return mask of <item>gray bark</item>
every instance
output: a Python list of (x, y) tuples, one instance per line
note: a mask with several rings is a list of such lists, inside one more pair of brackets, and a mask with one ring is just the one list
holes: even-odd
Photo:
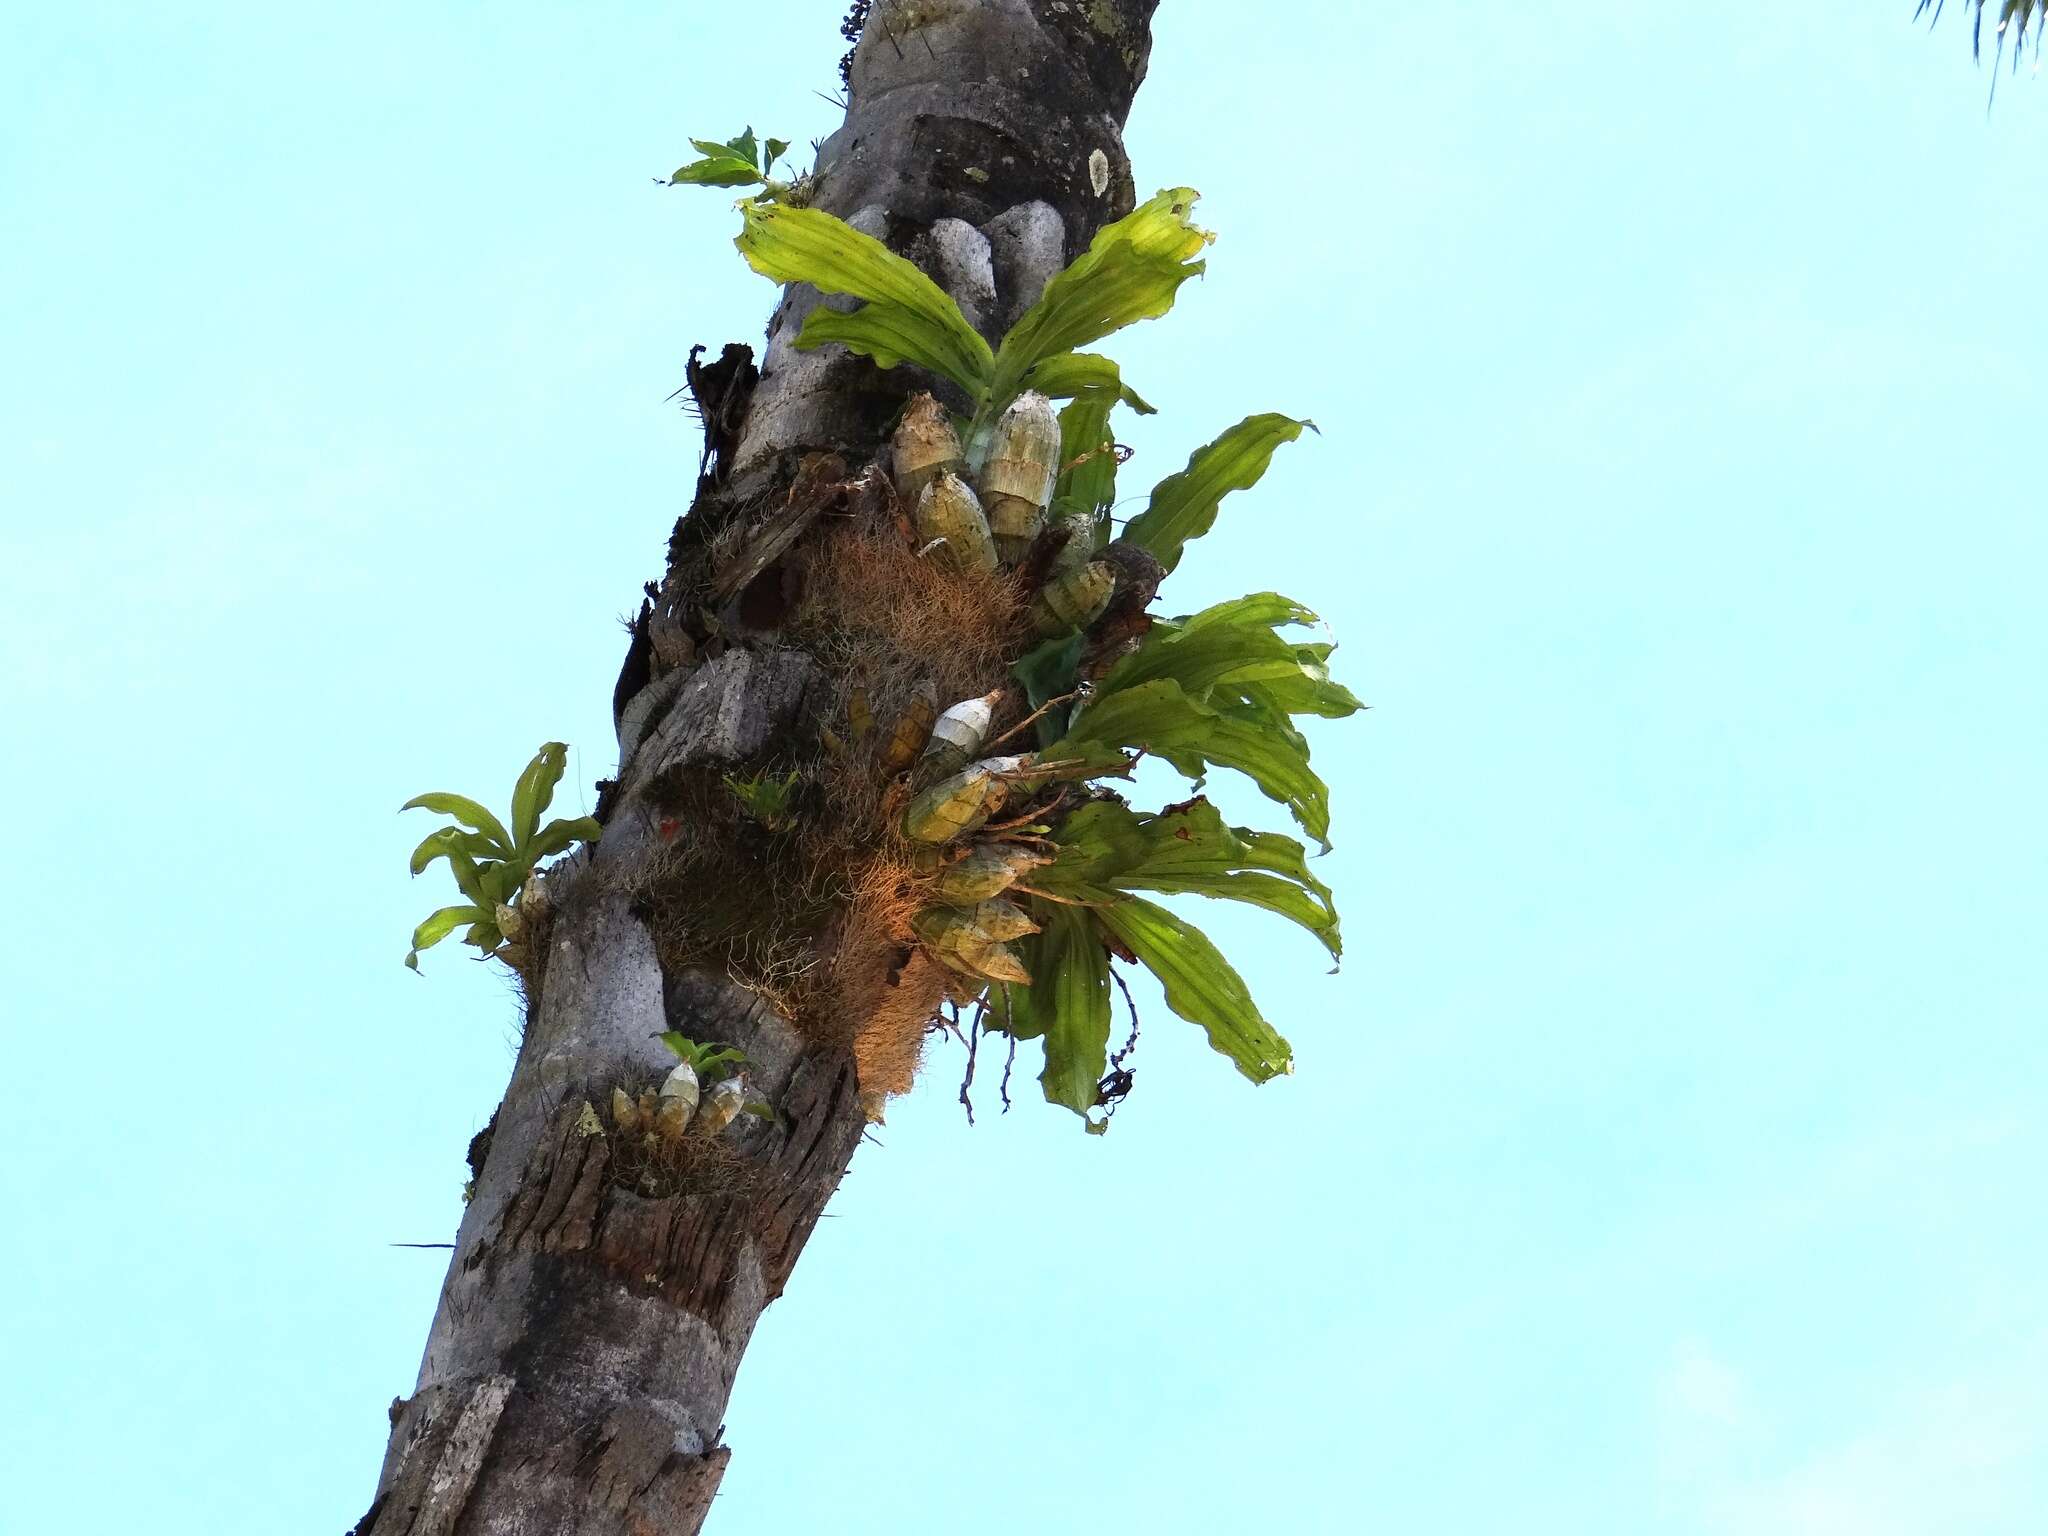
[[(779, 1294), (863, 1132), (863, 1090), (846, 1042), (809, 1039), (759, 996), (718, 975), (665, 965), (629, 894), (662, 840), (640, 792), (664, 774), (741, 762), (816, 730), (827, 667), (765, 628), (738, 624), (684, 639), (675, 605), (656, 602), (620, 680), (622, 768), (604, 796), (605, 836), (548, 873), (528, 970), (530, 1016), (505, 1099), (471, 1155), (477, 1173), (412, 1397), (392, 1404), (390, 1448), (358, 1536), (696, 1532), (709, 1509), (729, 1454), (720, 1437), (734, 1375), (761, 1310)], [(876, 6), (853, 60), (849, 114), (821, 151), (815, 200), (921, 262), (993, 337), (1074, 249), (1134, 201), (1121, 130), (1148, 55), (1152, 0), (888, 0)], [(747, 369), (706, 414), (714, 461), (671, 545), (671, 575), (712, 526), (752, 528), (783, 515), (804, 456), (829, 449), (856, 469), (876, 456), (885, 422), (917, 379), (882, 372), (836, 348), (797, 354), (789, 343), (817, 294), (792, 290), (777, 307), (757, 388)], [(630, 1182), (604, 1110), (609, 1084), (657, 1080), (674, 1061), (654, 1035), (667, 1028), (739, 1045), (776, 1122), (742, 1117), (719, 1137), (720, 1173), (670, 1193)]]

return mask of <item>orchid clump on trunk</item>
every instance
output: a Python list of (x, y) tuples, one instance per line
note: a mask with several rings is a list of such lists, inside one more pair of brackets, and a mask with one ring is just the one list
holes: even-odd
[[(1120, 458), (1110, 425), (1116, 407), (1151, 413), (1112, 359), (1083, 349), (1127, 325), (1166, 314), (1214, 237), (1193, 223), (1194, 191), (1166, 189), (1100, 231), (991, 348), (948, 291), (873, 236), (821, 209), (793, 207), (772, 193), (742, 200), (738, 250), (760, 274), (858, 304), (811, 308), (794, 345), (800, 352), (836, 343), (886, 369), (910, 365), (956, 391), (950, 412), (929, 392), (912, 396), (893, 435), (896, 506), (917, 556), (963, 571), (1004, 574), (1017, 619), (1006, 635), (1015, 690), (980, 730), (1031, 715), (1037, 752), (973, 763), (939, 722), (954, 772), (912, 797), (896, 827), (913, 843), (942, 846), (941, 864), (986, 858), (1007, 837), (1040, 849), (1048, 865), (1017, 890), (1019, 923), (996, 934), (976, 915), (988, 905), (950, 903), (939, 890), (913, 888), (910, 936), (953, 977), (952, 1002), (977, 1004), (982, 1027), (1043, 1042), (1045, 1096), (1082, 1114), (1093, 1132), (1128, 1081), (1107, 1072), (1112, 962), (1138, 963), (1162, 981), (1167, 1002), (1255, 1083), (1291, 1069), (1292, 1051), (1260, 1014), (1236, 969), (1200, 930), (1143, 894), (1199, 894), (1258, 905), (1303, 925), (1337, 958), (1341, 949), (1335, 905), (1296, 840), (1227, 824), (1202, 798), (1164, 812), (1137, 812), (1106, 786), (1146, 755), (1167, 761), (1198, 786), (1218, 767), (1243, 773), (1327, 851), (1329, 801), (1295, 717), (1341, 718), (1362, 706), (1328, 675), (1329, 642), (1289, 639), (1284, 630), (1318, 623), (1314, 612), (1277, 594), (1257, 594), (1172, 620), (1149, 613), (1155, 593), (1231, 492), (1256, 485), (1277, 449), (1312, 423), (1271, 413), (1236, 424), (1158, 485), (1119, 536), (1111, 518)], [(946, 625), (932, 624), (930, 645), (950, 644)]]

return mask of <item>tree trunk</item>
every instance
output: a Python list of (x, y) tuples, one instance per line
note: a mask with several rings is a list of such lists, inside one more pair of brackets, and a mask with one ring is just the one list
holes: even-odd
[[(708, 437), (696, 503), (675, 528), (665, 580), (651, 586), (615, 696), (622, 767), (600, 792), (603, 839), (560, 863), (527, 896), (527, 1025), (505, 1098), (470, 1152), (476, 1176), (412, 1398), (396, 1402), (378, 1490), (356, 1536), (696, 1532), (729, 1458), (720, 1431), (735, 1371), (762, 1308), (779, 1294), (872, 1113), (907, 1082), (944, 980), (912, 950), (869, 866), (841, 853), (830, 879), (806, 841), (746, 823), (726, 780), (833, 761), (818, 754), (850, 712), (880, 720), (912, 691), (999, 682), (987, 659), (898, 655), (884, 613), (858, 619), (862, 520), (888, 520), (886, 484), (864, 475), (903, 396), (927, 380), (881, 371), (835, 347), (799, 354), (791, 342), (816, 293), (792, 289), (777, 308), (759, 375), (743, 347), (689, 371)], [(821, 149), (812, 200), (919, 261), (993, 340), (1080, 243), (1134, 202), (1120, 131), (1145, 68), (1154, 0), (883, 0), (868, 20), (852, 61), (847, 121)], [(616, 1125), (611, 1092), (653, 1085), (675, 1062), (656, 1034), (670, 1029), (744, 1050), (752, 1092), (775, 1111), (663, 1151)]]

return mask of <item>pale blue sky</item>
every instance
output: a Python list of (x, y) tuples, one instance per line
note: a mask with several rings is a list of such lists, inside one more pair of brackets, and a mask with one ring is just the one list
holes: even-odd
[[(1218, 240), (1207, 279), (1116, 349), (1162, 415), (1128, 432), (1139, 489), (1241, 414), (1276, 408), (1321, 422), (1193, 553), (1168, 591), (1175, 608), (1271, 585), (1323, 610), (1370, 715), (1322, 730), (1350, 958), (1332, 979), (1310, 939), (1256, 915), (1210, 914), (1299, 1052), (1297, 1077), (1253, 1091), (1153, 1002), (1132, 1098), (1102, 1140), (1038, 1102), (962, 1125), (953, 1051), (864, 1151), (745, 1366), (716, 1530), (1511, 1532), (1518, 1536), (2018, 1536), (2048, 1511), (2042, 821), (2048, 730), (2040, 414), (2043, 85), (2009, 81), (1990, 119), (1959, 28), (1913, 29), (1909, 4), (1246, 7), (1167, 0), (1129, 140), (1141, 187), (1194, 183)], [(689, 494), (699, 439), (667, 396), (691, 343), (757, 338), (772, 292), (733, 256), (726, 196), (655, 188), (695, 133), (828, 131), (837, 5), (65, 6), (0, 21), (0, 716), (12, 841), (4, 1043), (17, 1101), (0, 1164), (0, 1531), (340, 1532), (368, 1503), (391, 1397), (410, 1390), (443, 1259), (386, 1245), (451, 1235), (468, 1141), (503, 1087), (515, 1017), (504, 986), (450, 952), (403, 971), (405, 933), (440, 892), (406, 880), (404, 798), (432, 786), (502, 797), (540, 740), (575, 743), (574, 789), (607, 771), (618, 626)]]

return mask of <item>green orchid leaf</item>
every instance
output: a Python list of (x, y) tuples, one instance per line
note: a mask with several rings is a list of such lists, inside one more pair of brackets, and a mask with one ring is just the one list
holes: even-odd
[(463, 895), (488, 911), (493, 906), (493, 898), (483, 885), (483, 871), (487, 868), (497, 868), (501, 861), (487, 860), (480, 863), (461, 853), (450, 852), (446, 856), (452, 874)]
[(827, 294), (845, 294), (867, 302), (850, 315), (822, 306), (811, 313), (797, 341), (800, 348), (837, 340), (888, 368), (907, 361), (944, 375), (975, 396), (984, 393), (995, 363), (986, 341), (967, 322), (955, 302), (917, 268), (876, 240), (822, 210), (751, 201), (742, 205), (743, 228), (735, 243), (753, 270), (780, 283), (809, 283)]
[(1059, 414), (1062, 466), (1055, 488), (1054, 509), (1061, 514), (1085, 512), (1091, 515), (1092, 547), (1097, 548), (1107, 542), (1109, 508), (1114, 502), (1118, 463), (1108, 423), (1114, 400), (1106, 396), (1080, 396), (1071, 401)]
[(511, 861), (495, 861), (483, 867), (480, 882), (483, 894), (494, 911), (497, 904), (511, 904), (528, 871), (527, 866)]
[(933, 370), (969, 389), (979, 366), (971, 351), (911, 309), (871, 302), (848, 314), (822, 305), (808, 315), (795, 344), (801, 351), (836, 342), (872, 359), (881, 368), (893, 368), (906, 362)]
[(536, 835), (527, 851), (530, 864), (561, 852), (577, 842), (596, 843), (601, 835), (603, 826), (591, 817), (581, 817), (573, 819), (559, 818), (550, 822)]
[(401, 811), (422, 808), (450, 817), (491, 840), (500, 856), (510, 857), (516, 848), (502, 825), (493, 814), (475, 801), (463, 796), (444, 792), (431, 792), (414, 798), (401, 807)]
[(763, 177), (757, 165), (750, 144), (743, 150), (739, 143), (728, 144), (692, 138), (690, 142), (703, 158), (678, 168), (671, 178), (670, 185), (742, 186), (761, 181)]
[(1117, 800), (1092, 800), (1063, 817), (1050, 835), (1058, 850), (1052, 863), (1030, 873), (1029, 884), (1050, 893), (1084, 901), (1115, 900), (1114, 880), (1156, 854), (1160, 835), (1168, 819), (1168, 813), (1152, 815), (1134, 810)]
[(740, 136), (728, 142), (724, 147), (737, 159), (743, 160), (751, 164), (758, 164), (758, 144), (750, 124)]
[(719, 1068), (728, 1066), (745, 1067), (747, 1059), (743, 1051), (729, 1046), (720, 1046), (713, 1042), (698, 1042), (677, 1031), (668, 1031), (657, 1036), (680, 1060), (689, 1064), (706, 1085), (717, 1077), (731, 1074), (717, 1072)]
[(441, 909), (421, 927), (428, 940), (416, 940), (406, 964), (417, 971), (417, 952), (467, 921), (469, 927), (462, 941), (491, 956), (506, 940), (495, 919), (499, 907), (514, 904), (536, 861), (581, 839), (594, 841), (601, 830), (593, 818), (558, 819), (536, 832), (535, 824), (552, 799), (567, 760), (565, 743), (545, 742), (518, 778), (513, 797), (513, 822), (518, 834), (516, 840), (490, 812), (469, 797), (440, 792), (417, 796), (401, 809), (426, 809), (454, 818), (458, 825), (439, 828), (422, 840), (411, 855), (410, 868), (416, 876), (437, 859), (445, 859), (467, 905)]
[(1199, 783), (1206, 767), (1230, 768), (1249, 777), (1267, 797), (1287, 807), (1304, 832), (1316, 840), (1323, 852), (1329, 852), (1329, 791), (1323, 780), (1310, 768), (1307, 740), (1282, 715), (1252, 706), (1223, 709), (1205, 727), (1198, 742), (1159, 752), (1180, 771)]
[[(1367, 707), (1347, 688), (1331, 679), (1319, 655), (1301, 654), (1299, 672), (1222, 686), (1250, 703), (1257, 703), (1288, 715), (1310, 715), (1331, 719), (1344, 718)], [(1314, 653), (1319, 647), (1299, 647), (1301, 653)]]
[[(1011, 667), (1011, 674), (1024, 688), (1031, 708), (1035, 710), (1050, 700), (1073, 692), (1078, 684), (1078, 670), (1084, 637), (1077, 631), (1044, 642), (1029, 652)], [(1067, 733), (1069, 721), (1078, 705), (1070, 704), (1049, 710), (1036, 727), (1041, 745), (1049, 745)]]
[(1336, 960), (1341, 957), (1341, 936), (1331, 891), (1308, 868), (1305, 849), (1291, 837), (1227, 825), (1215, 807), (1202, 798), (1158, 814), (1139, 813), (1115, 801), (1094, 801), (1068, 816), (1052, 834), (1061, 851), (1054, 863), (1030, 876), (1034, 888), (1095, 904), (1115, 900), (1120, 893), (1142, 890), (1168, 894), (1192, 894), (1247, 903), (1285, 916), (1313, 934)]
[(1052, 399), (1075, 399), (1105, 397), (1112, 402), (1120, 401), (1142, 415), (1156, 414), (1155, 408), (1122, 382), (1119, 364), (1100, 354), (1070, 352), (1051, 357), (1036, 365), (1025, 378), (1023, 387), (1041, 393)]
[(515, 851), (524, 850), (534, 835), (540, 816), (551, 802), (554, 791), (563, 775), (567, 758), (567, 746), (560, 741), (544, 743), (519, 776), (512, 800), (512, 829)]
[(483, 919), (488, 915), (480, 907), (472, 905), (454, 905), (437, 910), (417, 926), (412, 936), (411, 947), (405, 959), (408, 968), (419, 971), (418, 956), (420, 952), (437, 944), (447, 937), (456, 927)]
[(1286, 713), (1341, 718), (1365, 707), (1349, 690), (1330, 680), (1326, 664), (1333, 647), (1324, 643), (1297, 645), (1272, 632), (1271, 626), (1319, 623), (1314, 612), (1276, 593), (1260, 593), (1219, 603), (1188, 618), (1155, 621), (1144, 642), (1101, 682), (1099, 695), (1162, 677), (1171, 677), (1191, 694), (1217, 702), (1259, 703)]
[(1234, 704), (1219, 708), (1194, 697), (1172, 679), (1161, 678), (1095, 696), (1078, 715), (1065, 738), (1044, 750), (1055, 757), (1093, 745), (1145, 751), (1164, 759), (1192, 781), (1200, 783), (1211, 765), (1245, 773), (1267, 796), (1287, 806), (1304, 829), (1328, 851), (1328, 789), (1310, 767), (1307, 742), (1282, 713), (1258, 706)]
[(1040, 1080), (1046, 1099), (1084, 1114), (1096, 1105), (1098, 1085), (1105, 1071), (1111, 1019), (1109, 957), (1086, 909), (1034, 901), (1034, 914), (1043, 928), (1020, 953), (1034, 980), (1030, 986), (1010, 988), (1013, 999), (1012, 1034), (1019, 1038), (1044, 1037), (1045, 1064)]
[(1243, 903), (1283, 916), (1312, 934), (1326, 949), (1333, 961), (1341, 960), (1342, 948), (1338, 919), (1317, 898), (1297, 884), (1276, 875), (1240, 870), (1210, 874), (1192, 873), (1174, 877), (1131, 876), (1119, 882), (1119, 889), (1149, 891), (1161, 894), (1191, 894)]
[(1087, 251), (1049, 281), (1041, 297), (1008, 332), (998, 349), (984, 411), (997, 413), (1022, 389), (1025, 378), (1048, 360), (1073, 351), (1138, 320), (1160, 317), (1169, 310), (1181, 284), (1205, 269), (1196, 257), (1214, 238), (1190, 222), (1197, 194), (1187, 187), (1161, 191), (1127, 216), (1098, 232)]
[(756, 822), (771, 831), (783, 830), (789, 825), (794, 809), (794, 800), (801, 776), (795, 769), (780, 778), (761, 771), (743, 778), (730, 774), (723, 775), (723, 783)]
[(1242, 978), (1202, 932), (1157, 904), (1136, 896), (1106, 907), (1092, 909), (1095, 918), (1160, 980), (1168, 1006), (1179, 1016), (1203, 1028), (1212, 1047), (1230, 1059), (1244, 1076), (1257, 1084), (1292, 1070), (1292, 1050), (1261, 1016)]
[[(1197, 697), (1205, 697), (1218, 686), (1291, 679), (1302, 674), (1303, 662), (1294, 645), (1256, 617), (1242, 623), (1233, 617), (1217, 619), (1210, 610), (1191, 619), (1155, 622), (1139, 647), (1117, 664), (1103, 680), (1098, 692), (1105, 694), (1161, 678), (1171, 678)], [(1243, 598), (1221, 607), (1251, 602)]]
[(755, 184), (763, 179), (757, 170), (749, 164), (727, 157), (701, 159), (677, 168), (670, 178), (669, 185), (700, 185), (731, 187)]
[[(1210, 766), (1228, 767), (1250, 775), (1266, 795), (1288, 806), (1302, 826), (1328, 850), (1328, 789), (1310, 767), (1307, 741), (1291, 722), (1297, 713), (1339, 718), (1362, 707), (1354, 696), (1327, 677), (1325, 644), (1299, 645), (1279, 635), (1276, 626), (1316, 623), (1313, 612), (1275, 593), (1259, 593), (1223, 602), (1181, 621), (1157, 621), (1138, 648), (1114, 666), (1069, 724), (1067, 740), (1151, 751), (1199, 783)], [(1047, 751), (1066, 751), (1066, 743), (1048, 743)]]
[(1303, 429), (1314, 424), (1271, 413), (1248, 418), (1193, 454), (1186, 469), (1166, 477), (1154, 489), (1148, 507), (1128, 524), (1123, 537), (1154, 554), (1170, 573), (1177, 565), (1187, 543), (1213, 527), (1222, 498), (1231, 491), (1250, 488), (1262, 477), (1279, 445), (1296, 440)]
[(1180, 617), (1173, 622), (1182, 631), (1196, 631), (1221, 628), (1272, 628), (1282, 626), (1314, 626), (1322, 622), (1317, 613), (1295, 600), (1271, 591), (1263, 591), (1217, 602), (1195, 614)]
[(765, 140), (765, 154), (761, 164), (764, 173), (772, 169), (773, 165), (785, 154), (789, 147), (789, 142), (771, 137)]
[(1191, 695), (1172, 679), (1156, 679), (1133, 686), (1098, 693), (1084, 705), (1065, 737), (1046, 750), (1053, 757), (1094, 744), (1166, 754), (1194, 745), (1217, 717), (1217, 710)]
[(436, 859), (458, 854), (470, 859), (497, 857), (498, 851), (495, 844), (485, 836), (467, 831), (459, 827), (442, 827), (427, 835), (415, 849), (410, 860), (410, 873), (417, 877)]

